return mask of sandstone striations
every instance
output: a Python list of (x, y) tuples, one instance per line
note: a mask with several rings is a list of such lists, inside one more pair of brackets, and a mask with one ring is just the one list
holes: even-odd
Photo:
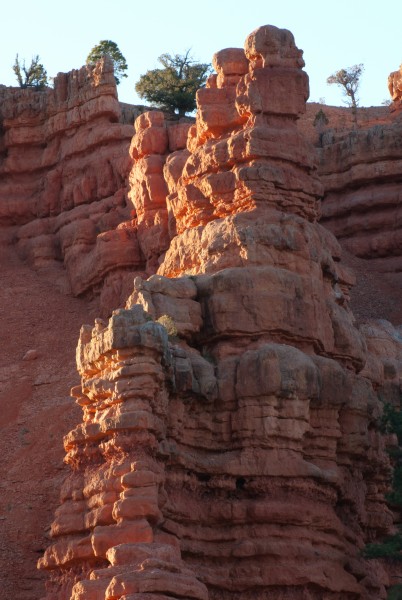
[(402, 122), (399, 118), (390, 123), (363, 128), (341, 134), (335, 134), (330, 131), (322, 136), (322, 147), (318, 149), (320, 160), (320, 174), (325, 190), (325, 194), (322, 206), (322, 223), (334, 233), (344, 248), (357, 257), (370, 260), (371, 268), (400, 277), (401, 267), (401, 247), (402, 225), (400, 215), (401, 193), (402, 145), (401, 140)]
[(390, 483), (390, 463), (378, 425), (384, 401), (393, 402), (399, 388), (401, 361), (400, 333), (387, 324), (357, 328), (348, 303), (353, 276), (341, 263), (341, 248), (332, 234), (317, 222), (322, 191), (313, 150), (296, 127), (309, 93), (302, 55), (289, 31), (265, 25), (248, 36), (244, 49), (229, 48), (214, 55), (215, 74), (198, 94), (198, 111), (195, 126), (167, 130), (161, 112), (139, 116), (132, 145), (131, 198), (136, 211), (137, 239), (148, 275), (159, 265), (157, 275), (136, 278), (125, 309), (117, 309), (110, 318), (82, 328), (76, 357), (82, 383), (72, 391), (83, 411), (83, 421), (65, 437), (66, 460), (71, 467), (51, 529), (52, 542), (38, 565), (50, 572), (47, 600), (170, 600), (182, 598), (220, 600), (324, 600), (378, 600), (386, 597), (387, 574), (381, 564), (367, 562), (360, 553), (365, 543), (393, 530), (393, 516), (384, 499)]
[[(68, 277), (67, 284), (75, 295), (101, 289), (106, 280), (109, 288), (105, 302), (106, 309), (119, 304), (121, 288), (124, 284), (126, 271), (142, 271), (143, 259), (137, 242), (135, 222), (130, 221), (130, 208), (127, 203), (128, 176), (131, 165), (128, 149), (132, 135), (132, 126), (122, 122), (111, 60), (103, 59), (94, 67), (87, 66), (67, 74), (61, 73), (54, 79), (54, 89), (39, 91), (30, 89), (0, 88), (0, 175), (0, 225), (14, 226), (14, 234), (21, 256), (36, 268), (58, 270), (60, 279), (64, 271), (57, 267), (64, 266)], [(115, 298), (110, 297), (114, 288)]]
[[(400, 212), (402, 159), (401, 128), (400, 97), (401, 75), (399, 71), (390, 74), (389, 87), (393, 102), (390, 107), (358, 108), (356, 124), (351, 122), (352, 112), (348, 109), (321, 106), (321, 116), (326, 122), (316, 123), (319, 112), (315, 113), (315, 128), (313, 124), (311, 106), (309, 119), (304, 121), (302, 128), (316, 145), (319, 158), (319, 175), (324, 187), (321, 223), (332, 231), (346, 251), (370, 264), (369, 269), (382, 275), (386, 288), (396, 284), (401, 290), (401, 223)], [(395, 307), (386, 313), (395, 321), (400, 312)]]
[(158, 267), (158, 259), (169, 247), (170, 239), (175, 232), (169, 232), (166, 198), (168, 192), (167, 187), (163, 174), (164, 165), (169, 154), (185, 148), (190, 124), (186, 122), (166, 123), (163, 111), (146, 112), (137, 118), (135, 124), (136, 134), (133, 138), (130, 149), (130, 153), (133, 159), (133, 166), (130, 173), (130, 187), (129, 198), (135, 210), (137, 221), (139, 245), (145, 260), (145, 268), (148, 274), (155, 273)]

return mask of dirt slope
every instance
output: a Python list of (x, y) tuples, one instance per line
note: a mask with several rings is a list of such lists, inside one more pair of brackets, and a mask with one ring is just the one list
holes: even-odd
[[(9, 229), (7, 235), (0, 231), (0, 423), (0, 594), (1, 598), (12, 597), (16, 600), (38, 600), (44, 593), (43, 576), (36, 569), (36, 562), (48, 543), (46, 534), (59, 498), (61, 483), (67, 471), (63, 463), (62, 437), (78, 421), (79, 411), (69, 397), (69, 388), (79, 382), (75, 366), (75, 349), (81, 324), (92, 320), (96, 311), (90, 302), (65, 295), (57, 288), (62, 286), (61, 274), (56, 272), (39, 274), (21, 262), (12, 246), (6, 246), (6, 240), (10, 235)], [(23, 357), (30, 351), (35, 351), (36, 358), (29, 360)]]

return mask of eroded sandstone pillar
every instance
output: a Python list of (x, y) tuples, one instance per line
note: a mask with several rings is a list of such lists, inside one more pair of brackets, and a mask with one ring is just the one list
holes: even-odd
[[(84, 412), (83, 423), (66, 437), (67, 458), (74, 469), (53, 527), (54, 542), (40, 565), (53, 571), (56, 591), (48, 598), (79, 600), (165, 600), (175, 598), (222, 600), (302, 599), (317, 600), (377, 600), (385, 597), (386, 574), (379, 564), (370, 565), (359, 552), (367, 541), (392, 530), (392, 517), (383, 497), (389, 483), (389, 463), (378, 427), (381, 405), (377, 392), (384, 369), (379, 357), (370, 352), (348, 306), (353, 276), (342, 266), (340, 248), (334, 237), (317, 223), (321, 192), (313, 151), (297, 130), (297, 119), (304, 110), (309, 88), (301, 53), (289, 31), (266, 25), (248, 36), (244, 49), (226, 49), (213, 57), (217, 73), (199, 93), (196, 125), (190, 129), (186, 148), (165, 156), (167, 145), (163, 122), (149, 123), (145, 115), (133, 148), (142, 146), (133, 180), (132, 198), (143, 221), (163, 211), (163, 230), (175, 235), (159, 259), (159, 273), (146, 280), (137, 277), (126, 309), (82, 332), (77, 361), (83, 380), (77, 395)], [(153, 185), (160, 191), (162, 162), (166, 188), (153, 204)], [(145, 150), (147, 137), (152, 144), (158, 136), (164, 145)], [(166, 209), (161, 198), (167, 192)]]

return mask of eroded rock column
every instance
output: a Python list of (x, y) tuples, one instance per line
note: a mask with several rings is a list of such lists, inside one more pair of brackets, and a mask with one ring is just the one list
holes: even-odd
[[(386, 369), (376, 353), (367, 349), (364, 332), (358, 330), (348, 304), (353, 275), (342, 266), (340, 247), (332, 235), (317, 223), (321, 190), (313, 150), (297, 130), (297, 119), (304, 110), (309, 88), (301, 53), (289, 31), (266, 25), (248, 36), (244, 49), (226, 49), (213, 57), (217, 73), (198, 94), (198, 116), (188, 135), (187, 146), (168, 155), (166, 133), (159, 116), (144, 116), (133, 144), (136, 163), (132, 176), (132, 198), (144, 227), (144, 252), (156, 257), (152, 245), (162, 231), (174, 236), (159, 259), (158, 273), (146, 279), (136, 278), (126, 309), (82, 332), (78, 363), (84, 381), (76, 396), (84, 411), (83, 423), (66, 438), (68, 459), (76, 470), (59, 514), (78, 514), (78, 529), (53, 524), (54, 543), (40, 565), (54, 571), (56, 598), (89, 599), (154, 600), (172, 598), (208, 598), (212, 600), (377, 600), (386, 596), (387, 575), (380, 564), (367, 562), (360, 553), (366, 542), (393, 530), (393, 517), (383, 498), (390, 482), (389, 461), (378, 425), (382, 406), (377, 393)], [(147, 222), (155, 235), (147, 241)]]
[(65, 438), (66, 459), (74, 471), (62, 490), (62, 502), (50, 532), (54, 541), (38, 566), (57, 572), (55, 591), (49, 593), (49, 598), (70, 598), (75, 600), (87, 598), (129, 598), (130, 594), (155, 593), (169, 593), (169, 597), (185, 597), (203, 600), (207, 597), (206, 589), (181, 561), (180, 548), (176, 538), (163, 532), (159, 527), (163, 519), (161, 510), (165, 504), (166, 421), (169, 401), (168, 386), (174, 379), (166, 329), (149, 318), (139, 305), (130, 310), (118, 310), (111, 318), (108, 325), (99, 319), (94, 328), (82, 328), (77, 357), (83, 387), (73, 390), (84, 412), (83, 422)]

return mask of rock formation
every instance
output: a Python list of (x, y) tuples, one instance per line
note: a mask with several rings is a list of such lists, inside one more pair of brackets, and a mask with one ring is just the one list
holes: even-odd
[(388, 78), (388, 87), (393, 103), (393, 108), (396, 109), (401, 108), (402, 104), (402, 64), (397, 71), (391, 72)]
[[(157, 270), (156, 257), (168, 247), (166, 206), (162, 170), (165, 156), (170, 152), (185, 147), (189, 123), (171, 121), (161, 127), (162, 138), (152, 143), (146, 130), (150, 123), (156, 123), (152, 113), (137, 121), (137, 134), (129, 152), (133, 131), (132, 125), (124, 121), (139, 115), (145, 107), (130, 107), (118, 103), (112, 62), (107, 57), (94, 66), (87, 66), (67, 74), (61, 73), (54, 79), (54, 88), (43, 91), (0, 87), (0, 172), (2, 179), (0, 186), (0, 225), (16, 228), (14, 234), (21, 256), (35, 268), (53, 270), (52, 278), (60, 279), (60, 286), (71, 291), (73, 295), (100, 294), (101, 314), (108, 315), (128, 297), (134, 275), (150, 275)], [(150, 216), (148, 202), (163, 209)], [(132, 183), (133, 203), (128, 202), (129, 177)], [(132, 158), (136, 158), (136, 167), (131, 175)], [(150, 187), (149, 191), (141, 191), (146, 181)], [(154, 128), (150, 134), (154, 139), (157, 133)], [(160, 231), (159, 219), (164, 225)]]
[[(305, 114), (301, 116), (298, 122), (298, 128), (314, 145), (320, 147), (323, 143), (323, 134), (328, 134), (349, 133), (356, 129), (356, 122), (354, 114), (349, 107), (339, 106), (332, 106), (308, 101)], [(390, 111), (390, 106), (384, 106), (364, 107), (357, 107), (357, 118), (358, 128), (369, 128), (378, 125), (383, 125), (390, 124), (394, 116)]]
[(370, 260), (371, 267), (381, 272), (396, 274), (400, 273), (402, 228), (400, 213), (401, 194), (400, 177), (402, 165), (402, 121), (397, 118), (394, 122), (337, 134), (330, 131), (322, 136), (322, 148), (318, 149), (320, 160), (319, 169), (325, 192), (322, 208), (322, 224), (329, 228), (345, 248), (355, 256)]
[[(401, 289), (401, 222), (400, 218), (402, 151), (401, 137), (402, 125), (400, 106), (401, 73), (397, 71), (389, 75), (389, 88), (393, 102), (390, 107), (357, 108), (357, 124), (351, 125), (352, 114), (349, 109), (322, 106), (328, 121), (319, 134), (317, 127), (313, 128), (313, 110), (317, 116), (317, 105), (309, 107), (309, 117), (302, 123), (302, 129), (317, 147), (319, 175), (324, 187), (321, 223), (333, 232), (345, 250), (352, 255), (370, 263), (369, 269), (382, 275), (386, 288), (394, 284)], [(398, 309), (386, 310), (391, 319), (400, 318)]]
[(168, 211), (166, 203), (167, 187), (163, 174), (164, 165), (169, 154), (185, 148), (190, 124), (185, 122), (170, 123), (168, 128), (163, 112), (156, 111), (146, 113), (137, 118), (135, 125), (136, 129), (136, 134), (133, 138), (130, 149), (130, 153), (133, 159), (133, 166), (130, 173), (130, 188), (129, 197), (135, 209), (137, 217), (137, 232), (139, 245), (145, 260), (145, 268), (148, 274), (156, 273), (159, 263), (159, 257), (169, 248), (170, 238), (168, 223)]
[[(365, 543), (393, 530), (393, 516), (383, 497), (390, 485), (390, 466), (383, 435), (377, 430), (384, 401), (394, 399), (402, 373), (400, 334), (387, 324), (357, 328), (348, 304), (353, 277), (341, 263), (341, 248), (332, 234), (317, 222), (322, 185), (318, 178), (314, 153), (296, 126), (309, 94), (302, 55), (289, 31), (265, 25), (248, 36), (244, 49), (229, 48), (214, 55), (215, 74), (198, 94), (197, 123), (188, 130), (187, 147), (171, 141), (160, 112), (140, 116), (131, 148), (133, 160), (130, 195), (137, 214), (138, 241), (150, 272), (159, 265), (158, 272), (147, 279), (137, 276), (125, 309), (117, 309), (109, 320), (82, 327), (76, 359), (83, 384), (72, 391), (83, 411), (83, 421), (65, 437), (66, 460), (71, 468), (51, 530), (52, 542), (38, 565), (51, 573), (47, 600), (170, 600), (182, 598), (220, 600), (299, 599), (322, 600), (378, 600), (385, 597), (388, 575), (379, 563), (370, 563), (360, 555)], [(185, 126), (173, 136), (185, 136)]]
[[(121, 122), (121, 111), (117, 97), (112, 62), (106, 58), (98, 63), (67, 74), (61, 73), (54, 79), (54, 89), (38, 90), (0, 87), (0, 225), (14, 226), (14, 234), (21, 255), (36, 268), (51, 268), (62, 278), (65, 266), (68, 278), (62, 285), (70, 288), (74, 295), (80, 295), (107, 286), (105, 302), (106, 310), (111, 305), (118, 306), (128, 271), (134, 273), (142, 270), (143, 262), (136, 236), (135, 222), (131, 220), (130, 209), (127, 205), (128, 176), (131, 165), (128, 149), (132, 135), (132, 125)], [(116, 297), (111, 297), (114, 288)]]

